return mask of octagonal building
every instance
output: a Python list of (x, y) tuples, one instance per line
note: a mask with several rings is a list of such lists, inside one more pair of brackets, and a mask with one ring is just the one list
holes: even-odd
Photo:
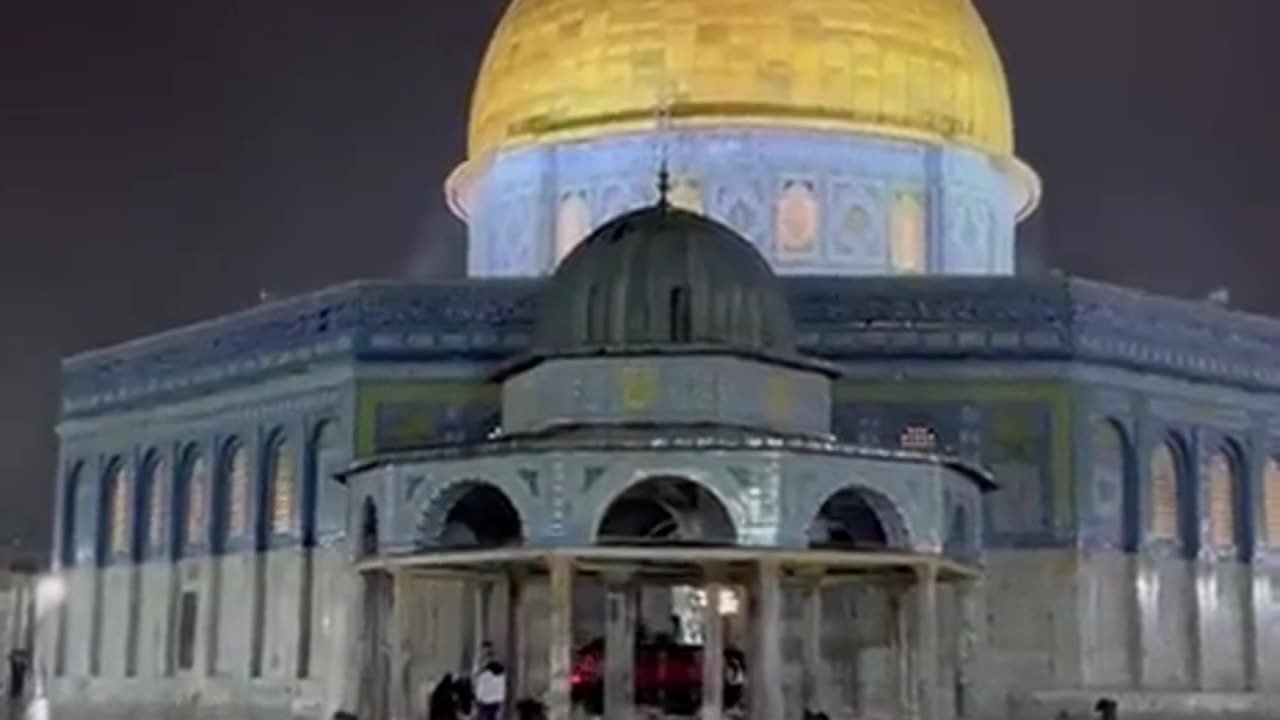
[(513, 0), (495, 32), (476, 84), (466, 158), (445, 183), (449, 202), (468, 226), (469, 277), (450, 281), (357, 280), (64, 360), (54, 568), (69, 589), (63, 602), (38, 609), (37, 684), (59, 719), (116, 717), (417, 718), (444, 674), (470, 676), (490, 658), (505, 665), (506, 704), (536, 699), (553, 719), (659, 710), (671, 716), (789, 718), (814, 709), (835, 718), (1089, 718), (1099, 697), (1117, 699), (1123, 717), (1274, 717), (1280, 714), (1280, 580), (1280, 323), (1213, 303), (1184, 301), (1062, 276), (1014, 275), (1015, 224), (1038, 204), (1039, 180), (1015, 154), (1011, 105), (996, 48), (971, 0)]

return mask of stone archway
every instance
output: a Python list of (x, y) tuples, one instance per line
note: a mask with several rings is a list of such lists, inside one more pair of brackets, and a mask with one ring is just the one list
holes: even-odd
[(417, 542), (419, 549), (499, 547), (520, 544), (524, 538), (524, 521), (510, 497), (498, 486), (479, 480), (468, 480), (448, 486), (433, 496), (422, 513)]
[(877, 491), (865, 487), (855, 486), (840, 489), (828, 496), (819, 507), (809, 524), (808, 539), (810, 547), (865, 550), (886, 549), (909, 549), (910, 535), (902, 514), (892, 500)]
[(593, 540), (600, 544), (644, 544), (648, 543), (728, 545), (737, 544), (738, 533), (727, 507), (713, 491), (690, 479), (677, 476), (659, 476), (645, 479), (627, 488), (612, 499), (604, 508), (594, 529)]

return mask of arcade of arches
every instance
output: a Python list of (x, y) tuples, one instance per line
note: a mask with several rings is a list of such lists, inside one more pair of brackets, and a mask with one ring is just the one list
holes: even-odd
[[(889, 715), (922, 719), (964, 717), (970, 705), (977, 576), (961, 564), (904, 550), (906, 529), (882, 499), (852, 488), (829, 497), (812, 520), (807, 550), (757, 549), (740, 544), (732, 514), (711, 490), (684, 478), (659, 477), (634, 484), (601, 508), (589, 547), (542, 549), (526, 545), (519, 511), (496, 486), (471, 481), (438, 495), (423, 514), (416, 553), (383, 557), (366, 544), (365, 589), (366, 636), (361, 716), (421, 717), (432, 685), (446, 673), (468, 674), (490, 653), (508, 668), (508, 699), (539, 698), (553, 720), (566, 720), (577, 712), (632, 720), (638, 707), (672, 717), (723, 718), (730, 709), (746, 710), (748, 718), (781, 718), (785, 708), (806, 707), (838, 715)], [(376, 537), (377, 508), (365, 505), (369, 536)]]

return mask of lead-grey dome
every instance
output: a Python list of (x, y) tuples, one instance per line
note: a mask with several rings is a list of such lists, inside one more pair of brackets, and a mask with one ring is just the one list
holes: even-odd
[(534, 346), (541, 353), (611, 350), (674, 349), (684, 346), (718, 346), (771, 354), (794, 355), (794, 336), (791, 314), (780, 282), (754, 247), (731, 229), (706, 217), (666, 206), (655, 206), (624, 214), (594, 231), (562, 262), (541, 297)]

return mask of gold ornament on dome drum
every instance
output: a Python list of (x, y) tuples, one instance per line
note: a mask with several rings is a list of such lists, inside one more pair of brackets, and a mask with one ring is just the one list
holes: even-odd
[(1012, 114), (1003, 69), (986, 29), (970, 0), (514, 0), (494, 34), (473, 97), (469, 149), (473, 160), (503, 147), (583, 139), (653, 126), (655, 102), (674, 88), (671, 115), (683, 126), (753, 126), (857, 131), (915, 140), (971, 146), (999, 158), (1013, 157)]

